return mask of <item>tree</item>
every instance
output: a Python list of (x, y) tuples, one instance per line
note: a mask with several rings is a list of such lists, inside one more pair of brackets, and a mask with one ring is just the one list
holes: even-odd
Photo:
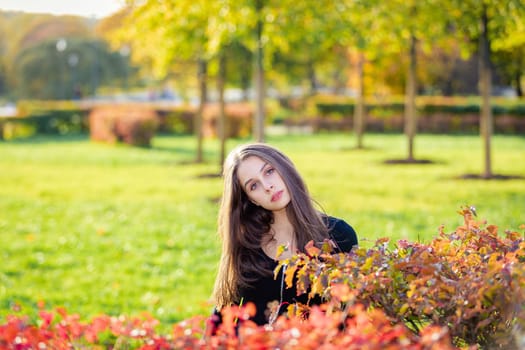
[[(1, 57), (0, 61), (3, 63), (3, 72), (5, 72), (4, 83), (5, 88), (11, 95), (12, 99), (17, 97), (12, 93), (15, 89), (15, 86), (20, 86), (15, 67), (20, 67), (20, 63), (18, 59), (21, 52), (50, 41), (55, 41), (61, 38), (90, 38), (91, 34), (88, 19), (76, 16), (56, 16), (40, 14), (32, 14), (13, 12), (0, 12), (0, 21), (3, 23), (0, 26), (0, 35), (6, 39), (0, 43)], [(35, 72), (39, 75), (46, 72)], [(38, 85), (35, 81), (34, 86)]]
[(196, 162), (203, 162), (203, 140), (202, 121), (204, 108), (207, 101), (207, 68), (209, 57), (206, 50), (208, 43), (207, 27), (209, 18), (214, 15), (215, 7), (205, 0), (163, 1), (148, 0), (142, 3), (132, 1), (130, 6), (132, 10), (131, 15), (127, 17), (122, 31), (117, 34), (121, 39), (132, 44), (134, 58), (142, 62), (146, 61), (151, 62), (154, 74), (158, 77), (165, 77), (174, 63), (181, 60), (194, 62), (198, 65), (197, 74), (198, 87), (200, 99), (194, 123), (195, 127), (194, 131), (197, 137)]
[[(216, 2), (217, 8), (212, 9), (212, 13), (217, 13), (209, 19), (207, 28), (208, 40), (207, 51), (208, 55), (215, 58), (217, 77), (217, 87), (219, 99), (219, 113), (217, 126), (220, 145), (219, 158), (219, 162), (221, 169), (225, 158), (227, 133), (226, 132), (226, 115), (225, 90), (227, 81), (232, 72), (244, 92), (244, 99), (247, 99), (247, 91), (249, 83), (250, 62), (253, 55), (242, 42), (242, 38), (248, 35), (249, 29), (242, 24), (241, 16), (245, 3), (226, 0)], [(235, 64), (228, 70), (228, 61)], [(254, 134), (260, 131), (254, 128)], [(258, 78), (262, 79), (262, 75)]]
[[(226, 9), (231, 14), (225, 18), (227, 24), (222, 31), (216, 31), (213, 37), (233, 37), (252, 52), (255, 60), (255, 80), (254, 85), (256, 93), (255, 99), (256, 111), (254, 123), (254, 138), (258, 141), (264, 141), (265, 109), (264, 103), (266, 92), (267, 68), (271, 66), (277, 53), (283, 56), (292, 55), (292, 62), (300, 56), (309, 57), (304, 62), (309, 69), (310, 75), (314, 77), (314, 66), (318, 58), (333, 48), (333, 40), (326, 28), (326, 23), (330, 23), (329, 18), (332, 14), (330, 10), (334, 8), (333, 2), (327, 1), (310, 1), (298, 2), (290, 0), (255, 0), (233, 1), (221, 1), (222, 10)], [(233, 28), (234, 33), (225, 34), (229, 30), (226, 28)]]
[(266, 43), (265, 47), (267, 55), (270, 59), (276, 57), (277, 52), (282, 59), (287, 60), (293, 64), (299, 64), (303, 66), (310, 86), (310, 93), (314, 95), (318, 86), (318, 76), (316, 70), (316, 66), (326, 60), (335, 52), (335, 48), (340, 46), (333, 29), (334, 16), (337, 16), (337, 3), (325, 0), (299, 2), (287, 0), (279, 1), (266, 1), (261, 18), (266, 19), (263, 41)]
[(517, 96), (523, 97), (523, 78), (525, 74), (525, 17), (524, 10), (525, 4), (515, 4), (515, 9), (508, 9), (514, 12), (511, 20), (504, 23), (501, 34), (496, 39), (492, 41), (491, 46), (493, 53), (493, 62), (497, 64), (498, 72), (502, 74), (507, 83), (514, 87)]
[(2, 14), (0, 11), (0, 96), (6, 95), (7, 91), (7, 76), (6, 67), (7, 63), (5, 58), (7, 49), (7, 27), (5, 23), (6, 21), (2, 19)]
[[(202, 118), (207, 98), (209, 68), (218, 72), (218, 83), (221, 111), (219, 119), (221, 142), (221, 164), (224, 157), (225, 138), (224, 91), (227, 78), (226, 74), (227, 56), (241, 51), (243, 60), (246, 60), (246, 50), (240, 41), (236, 39), (242, 31), (236, 30), (241, 18), (240, 6), (245, 5), (230, 1), (221, 1), (211, 2), (202, 0), (198, 1), (154, 1), (150, 0), (135, 6), (131, 3), (132, 13), (125, 22), (124, 29), (113, 36), (133, 44), (134, 59), (149, 63), (153, 68), (154, 74), (160, 78), (166, 77), (179, 62), (193, 62), (197, 64), (198, 89), (200, 100), (195, 119), (195, 133), (197, 137), (197, 152), (196, 161), (200, 163), (203, 159), (202, 143), (203, 145)], [(251, 70), (236, 68), (237, 76), (244, 87), (246, 84), (246, 73)]]
[(219, 164), (221, 168), (221, 173), (226, 154), (226, 141), (227, 137), (226, 132), (226, 122), (225, 103), (225, 99), (224, 95), (225, 91), (225, 86), (227, 74), (227, 64), (226, 55), (224, 51), (219, 54), (219, 62), (217, 84), (217, 88), (219, 92), (219, 102), (220, 106), (219, 110), (218, 131), (220, 143), (219, 160)]
[[(258, 141), (264, 141), (265, 110), (264, 103), (266, 86), (265, 81), (265, 70), (270, 64), (274, 53), (278, 51), (286, 52), (293, 44), (299, 42), (298, 38), (306, 39), (307, 43), (315, 43), (309, 47), (315, 54), (325, 48), (324, 42), (332, 43), (329, 33), (323, 29), (324, 21), (316, 18), (316, 15), (328, 20), (330, 12), (322, 7), (333, 4), (328, 1), (299, 3), (289, 0), (249, 0), (239, 1), (225, 0), (212, 2), (202, 1), (150, 1), (145, 2), (134, 10), (131, 19), (125, 27), (126, 37), (133, 42), (134, 57), (152, 62), (158, 75), (164, 75), (169, 71), (169, 67), (179, 60), (197, 60), (204, 59), (210, 62), (219, 57), (225, 48), (235, 43), (250, 50), (255, 60), (255, 72), (256, 110), (254, 124), (254, 138)], [(299, 31), (297, 23), (302, 24)], [(313, 59), (309, 64), (313, 68)]]
[(480, 177), (487, 179), (493, 178), (492, 165), (491, 142), (493, 131), (493, 121), (491, 99), (493, 70), (491, 59), (494, 48), (511, 50), (522, 47), (525, 42), (525, 36), (523, 32), (525, 17), (525, 6), (520, 0), (485, 0), (481, 2), (472, 0), (451, 0), (449, 5), (454, 16), (455, 24), (465, 35), (468, 43), (477, 42), (477, 46), (473, 45), (465, 46), (470, 53), (477, 51), (479, 59), (479, 89), (481, 98), (480, 132), (483, 142), (483, 157), (484, 169)]
[(422, 48), (428, 50), (433, 44), (448, 35), (447, 30), (447, 20), (448, 14), (440, 0), (428, 0), (423, 2), (414, 0), (394, 0), (380, 3), (379, 11), (376, 16), (378, 24), (377, 35), (382, 36), (381, 41), (389, 44), (384, 46), (384, 50), (406, 56), (409, 62), (406, 69), (405, 92), (405, 133), (408, 143), (408, 156), (406, 161), (415, 162), (415, 136), (417, 132), (416, 98), (418, 89), (417, 85), (417, 67), (418, 49)]
[(260, 142), (264, 141), (264, 126), (265, 122), (264, 111), (265, 86), (264, 81), (264, 74), (263, 61), (264, 57), (263, 42), (263, 28), (264, 30), (263, 14), (264, 0), (255, 0), (256, 22), (256, 37), (257, 47), (255, 52), (256, 62), (255, 74), (256, 74), (255, 82), (256, 98), (256, 114), (254, 124), (254, 135), (256, 140)]
[(366, 128), (365, 113), (365, 65), (367, 61), (367, 56), (376, 57), (382, 46), (379, 41), (382, 37), (373, 35), (376, 24), (376, 11), (381, 6), (375, 1), (347, 1), (339, 4), (334, 13), (339, 15), (332, 22), (332, 27), (327, 29), (335, 33), (335, 40), (338, 45), (348, 48), (355, 68), (357, 80), (355, 88), (356, 92), (354, 114), (354, 131), (356, 138), (356, 148), (360, 149), (364, 148), (363, 141), (363, 136)]
[(123, 77), (125, 73), (125, 63), (119, 53), (110, 51), (105, 42), (89, 39), (62, 38), (57, 40), (51, 40), (34, 45), (23, 50), (16, 56), (14, 67), (14, 73), (17, 77), (16, 86), (16, 94), (18, 98), (41, 99), (72, 99), (80, 97), (80, 94), (87, 93), (94, 94), (98, 86), (110, 84), (114, 81)]

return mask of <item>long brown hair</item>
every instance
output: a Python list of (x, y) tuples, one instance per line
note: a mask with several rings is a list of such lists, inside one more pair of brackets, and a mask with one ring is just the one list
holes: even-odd
[(310, 240), (321, 241), (328, 236), (328, 230), (322, 218), (322, 214), (314, 208), (314, 203), (309, 194), (306, 186), (291, 160), (285, 155), (274, 147), (261, 143), (253, 143), (237, 147), (226, 158), (223, 169), (224, 188), (218, 216), (218, 232), (222, 241), (222, 252), (212, 298), (218, 308), (239, 302), (239, 288), (248, 287), (257, 277), (267, 275), (271, 276), (273, 272), (270, 267), (261, 265), (261, 242), (263, 235), (269, 232), (273, 219), (272, 212), (254, 204), (249, 200), (243, 189), (237, 176), (237, 170), (241, 162), (251, 156), (255, 156), (272, 165), (281, 176), (288, 190), (291, 200), (286, 209), (288, 217), (294, 228), (295, 239), (299, 250), (304, 252), (304, 247)]

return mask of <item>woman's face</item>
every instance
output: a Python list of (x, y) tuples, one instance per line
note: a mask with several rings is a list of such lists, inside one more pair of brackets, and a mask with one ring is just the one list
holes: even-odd
[(271, 211), (279, 211), (285, 209), (291, 199), (289, 192), (281, 176), (273, 166), (269, 163), (256, 156), (250, 156), (240, 163), (237, 170), (237, 176), (244, 191), (253, 203)]

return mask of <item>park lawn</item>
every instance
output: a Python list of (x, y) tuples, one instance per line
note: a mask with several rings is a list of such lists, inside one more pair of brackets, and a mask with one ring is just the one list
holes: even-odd
[[(25, 313), (33, 312), (38, 301), (43, 300), (48, 307), (63, 306), (85, 318), (101, 313), (135, 315), (145, 310), (166, 324), (197, 314), (207, 314), (211, 308), (209, 301), (221, 245), (215, 233), (218, 204), (222, 186), (218, 173), (218, 141), (205, 140), (205, 164), (192, 164), (196, 140), (189, 136), (157, 136), (150, 149), (106, 145), (90, 142), (86, 137), (60, 138), (41, 138), (0, 144), (0, 233), (2, 240), (0, 275), (0, 319), (20, 306)], [(354, 150), (355, 139), (347, 134), (270, 136), (267, 141), (280, 148), (291, 157), (303, 175), (313, 196), (328, 213), (345, 219), (355, 227), (364, 246), (385, 235), (391, 239), (428, 240), (437, 234), (440, 225), (450, 232), (463, 220), (456, 212), (463, 205), (476, 206), (479, 218), (499, 226), (501, 230), (519, 228), (525, 221), (525, 180), (486, 181), (457, 179), (465, 173), (480, 173), (483, 168), (480, 137), (474, 136), (451, 136), (421, 135), (416, 138), (416, 157), (433, 160), (433, 164), (415, 165), (385, 165), (384, 160), (406, 157), (406, 139), (401, 135), (365, 135), (366, 150)], [(525, 138), (517, 136), (495, 136), (493, 142), (493, 171), (499, 174), (525, 176)], [(228, 149), (248, 140), (235, 139), (228, 142)]]

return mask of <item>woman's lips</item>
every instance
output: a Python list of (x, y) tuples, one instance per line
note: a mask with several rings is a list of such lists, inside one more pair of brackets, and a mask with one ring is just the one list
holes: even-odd
[(283, 191), (284, 190), (282, 190), (277, 192), (271, 197), (271, 201), (273, 202), (277, 201), (281, 198)]

